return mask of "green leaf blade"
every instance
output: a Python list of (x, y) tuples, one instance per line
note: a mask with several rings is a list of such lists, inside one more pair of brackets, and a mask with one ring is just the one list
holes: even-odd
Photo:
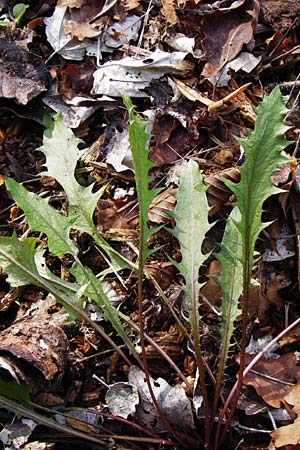
[(28, 220), (31, 230), (45, 233), (48, 238), (48, 243), (49, 249), (54, 256), (60, 256), (67, 253), (74, 254), (78, 254), (78, 249), (69, 236), (72, 220), (60, 214), (53, 208), (49, 205), (47, 200), (37, 195), (26, 190), (23, 186), (12, 179), (7, 177), (6, 180), (6, 186), (11, 193), (14, 199), (24, 212)]
[(151, 137), (151, 134), (146, 132), (146, 129), (148, 122), (140, 119), (134, 112), (134, 106), (128, 96), (124, 96), (123, 99), (124, 103), (127, 108), (129, 116), (129, 124), (128, 133), (134, 165), (134, 170), (139, 209), (140, 244), (139, 249), (139, 256), (143, 267), (148, 256), (152, 253), (148, 246), (148, 238), (159, 229), (150, 229), (148, 226), (148, 212), (151, 204), (154, 198), (162, 189), (153, 189), (149, 190), (149, 185), (150, 181), (149, 170), (155, 166), (149, 159), (148, 142)]
[(65, 123), (61, 115), (58, 114), (54, 116), (54, 122), (47, 120), (47, 128), (45, 129), (43, 145), (38, 150), (42, 152), (46, 157), (46, 164), (47, 172), (42, 173), (41, 175), (51, 176), (57, 180), (65, 191), (68, 201), (68, 215), (72, 223), (72, 228), (88, 233), (109, 257), (112, 271), (117, 271), (126, 268), (132, 268), (133, 265), (112, 248), (98, 232), (93, 220), (93, 215), (99, 199), (105, 190), (105, 186), (97, 192), (93, 192), (93, 184), (86, 187), (80, 185), (77, 181), (75, 175), (75, 171), (78, 161), (85, 152), (78, 149), (78, 145), (83, 142), (75, 136)]
[(78, 218), (74, 223), (74, 227), (89, 232), (93, 222), (93, 214), (100, 196), (101, 192), (92, 193), (93, 185), (86, 187), (81, 186), (77, 181), (75, 177), (75, 171), (78, 161), (85, 152), (78, 149), (78, 145), (84, 142), (77, 138), (72, 131), (65, 123), (61, 115), (57, 114), (54, 118), (54, 125), (45, 130), (43, 145), (38, 150), (44, 153), (46, 157), (46, 164), (47, 172), (40, 174), (50, 176), (56, 179), (62, 187), (67, 195), (69, 208), (69, 215), (73, 215)]
[(187, 164), (181, 176), (180, 185), (176, 198), (177, 200), (176, 209), (172, 215), (176, 222), (176, 227), (173, 231), (174, 236), (179, 240), (182, 257), (181, 262), (176, 265), (185, 280), (185, 284), (184, 288), (185, 293), (184, 306), (189, 312), (190, 318), (193, 311), (193, 303), (198, 301), (200, 286), (199, 279), (199, 269), (209, 255), (203, 254), (201, 249), (204, 238), (211, 226), (208, 220), (209, 207), (207, 202), (206, 193), (206, 186), (203, 184), (201, 175), (197, 163), (191, 159)]
[(228, 180), (224, 180), (224, 183), (232, 190), (236, 197), (236, 204), (239, 209), (241, 214), (240, 219), (237, 225), (243, 239), (244, 245), (247, 241), (248, 252), (245, 247), (243, 251), (249, 254), (251, 268), (253, 265), (253, 255), (255, 243), (259, 234), (267, 224), (262, 223), (261, 218), (263, 204), (266, 199), (272, 195), (282, 192), (271, 183), (270, 178), (273, 172), (280, 164), (288, 162), (287, 158), (280, 154), (289, 143), (284, 137), (285, 132), (290, 128), (283, 124), (284, 115), (286, 114), (287, 110), (283, 104), (281, 94), (279, 88), (275, 88), (269, 96), (266, 96), (264, 100), (257, 109), (257, 117), (254, 131), (249, 134), (247, 139), (236, 138), (243, 147), (245, 152), (245, 161), (240, 170), (241, 178), (240, 183), (236, 184)]
[(32, 237), (22, 240), (18, 239), (15, 233), (10, 237), (0, 237), (0, 264), (4, 269), (8, 276), (7, 281), (13, 287), (18, 287), (33, 284), (37, 285), (36, 278), (30, 274), (34, 274), (37, 278), (39, 275), (36, 267), (34, 258), (35, 248), (38, 241), (37, 239)]
[(222, 302), (220, 308), (221, 317), (220, 332), (220, 347), (215, 390), (214, 403), (214, 412), (216, 410), (220, 395), (220, 391), (223, 378), (231, 340), (234, 330), (234, 322), (241, 314), (239, 307), (239, 299), (243, 290), (243, 267), (242, 260), (243, 252), (241, 235), (236, 224), (240, 218), (240, 211), (235, 207), (232, 211), (227, 221), (222, 243), (220, 246), (220, 252), (215, 255), (221, 265), (221, 275), (214, 280), (219, 284), (222, 291)]

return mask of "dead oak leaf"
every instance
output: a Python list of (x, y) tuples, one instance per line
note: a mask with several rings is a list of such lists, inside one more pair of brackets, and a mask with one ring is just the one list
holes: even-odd
[(121, 0), (120, 2), (126, 12), (127, 11), (133, 10), (139, 7), (140, 5), (140, 0)]
[(57, 6), (66, 6), (70, 8), (79, 8), (86, 4), (86, 0), (58, 0), (57, 2)]
[(284, 399), (289, 405), (293, 405), (292, 412), (293, 413), (297, 414), (297, 418), (295, 419), (294, 423), (275, 429), (271, 434), (272, 438), (272, 442), (270, 443), (269, 450), (276, 449), (280, 447), (288, 448), (286, 446), (293, 445), (296, 450), (300, 441), (300, 383), (296, 384), (284, 398)]
[[(266, 403), (275, 408), (280, 408), (282, 400), (291, 390), (295, 383), (300, 381), (299, 367), (294, 353), (288, 353), (274, 360), (267, 360), (262, 358), (247, 374), (244, 378), (243, 383), (254, 387), (259, 396), (261, 396)], [(246, 364), (249, 364), (254, 355), (246, 355)]]
[(214, 14), (208, 15), (204, 18), (202, 30), (204, 35), (202, 42), (203, 50), (206, 52), (207, 60), (202, 72), (202, 76), (206, 78), (216, 75), (221, 68), (229, 61), (235, 57), (241, 50), (244, 44), (249, 43), (253, 36), (253, 32), (258, 18), (259, 8), (259, 4), (257, 0), (249, 0), (239, 8), (232, 10), (226, 13), (217, 10)]
[(65, 33), (71, 35), (72, 38), (76, 38), (80, 41), (82, 41), (87, 38), (93, 38), (98, 36), (101, 32), (102, 31), (97, 28), (95, 28), (96, 24), (89, 24), (88, 22), (84, 23), (79, 23), (67, 20), (65, 20), (64, 23), (64, 27)]
[(161, 11), (167, 22), (171, 25), (174, 25), (179, 22), (175, 7), (174, 2), (174, 0), (162, 0), (162, 7)]

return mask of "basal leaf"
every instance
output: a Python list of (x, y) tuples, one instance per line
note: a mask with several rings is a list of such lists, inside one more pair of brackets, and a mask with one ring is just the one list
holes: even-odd
[(264, 202), (268, 197), (282, 191), (271, 183), (270, 178), (273, 171), (282, 163), (287, 162), (287, 159), (281, 155), (282, 150), (290, 143), (283, 137), (288, 128), (283, 122), (283, 118), (287, 111), (282, 101), (282, 97), (279, 88), (275, 88), (269, 96), (266, 96), (257, 109), (257, 114), (256, 123), (254, 131), (249, 133), (246, 139), (236, 138), (245, 150), (245, 161), (240, 170), (241, 177), (240, 182), (236, 184), (228, 180), (223, 181), (234, 193), (236, 197), (236, 204), (240, 212), (240, 219), (237, 223), (238, 230), (241, 234), (243, 243), (243, 252), (244, 258), (249, 258), (249, 266), (252, 270), (254, 259), (253, 255), (255, 243), (258, 236), (262, 229), (269, 225), (261, 221), (262, 207)]
[(200, 288), (199, 277), (199, 270), (201, 266), (209, 256), (202, 252), (202, 245), (206, 234), (211, 226), (208, 221), (208, 216), (209, 208), (206, 196), (206, 187), (204, 186), (198, 165), (195, 161), (190, 160), (186, 165), (180, 179), (180, 185), (176, 196), (177, 202), (175, 211), (172, 215), (176, 221), (176, 226), (173, 232), (179, 241), (182, 258), (181, 262), (176, 265), (185, 281), (184, 289), (184, 295), (182, 307), (182, 314), (191, 326), (194, 353), (199, 375), (199, 381), (202, 394), (205, 419), (207, 424), (209, 416), (209, 405), (208, 396), (205, 378), (205, 370), (201, 346), (200, 334), (199, 293)]
[(234, 207), (227, 221), (225, 230), (221, 246), (220, 252), (215, 255), (221, 264), (221, 272), (220, 277), (216, 279), (222, 290), (222, 303), (220, 308), (221, 316), (221, 345), (225, 350), (224, 360), (226, 359), (231, 338), (234, 328), (233, 323), (241, 313), (238, 307), (238, 302), (239, 298), (242, 293), (243, 283), (242, 246), (242, 241), (241, 236), (237, 228), (236, 222), (240, 219), (240, 213), (238, 209)]
[[(245, 351), (247, 340), (248, 311), (250, 298), (250, 287), (254, 262), (254, 254), (255, 244), (259, 234), (269, 223), (262, 222), (262, 215), (263, 203), (272, 195), (282, 191), (272, 184), (270, 178), (273, 171), (282, 163), (287, 163), (287, 159), (280, 154), (289, 143), (283, 136), (289, 128), (282, 122), (287, 111), (282, 101), (282, 97), (279, 88), (275, 88), (270, 95), (265, 97), (263, 101), (256, 110), (257, 115), (255, 128), (253, 132), (248, 132), (245, 139), (236, 138), (245, 151), (245, 161), (240, 168), (241, 177), (240, 182), (236, 184), (228, 180), (223, 180), (236, 196), (236, 207), (238, 211), (233, 213), (227, 224), (229, 228), (228, 233), (224, 238), (231, 241), (225, 247), (223, 241), (223, 252), (220, 256), (223, 274), (221, 281), (223, 293), (225, 320), (223, 318), (223, 339), (227, 340), (223, 344), (220, 365), (222, 372), (225, 362), (226, 348), (229, 344), (229, 337), (232, 332), (232, 320), (236, 314), (236, 308), (235, 304), (238, 294), (238, 286), (229, 273), (230, 268), (234, 271), (237, 278), (241, 279), (240, 263), (242, 267), (242, 296), (241, 307), (242, 329), (240, 347), (240, 365), (236, 392), (227, 418), (224, 434), (228, 429), (236, 407), (242, 383), (245, 364)], [(213, 413), (215, 413), (220, 389), (221, 380), (219, 371), (214, 402)], [(218, 426), (216, 436), (215, 446), (217, 447), (220, 436), (220, 427)], [(225, 408), (222, 409), (220, 421), (225, 413)], [(230, 307), (230, 313), (225, 311), (226, 305)], [(238, 235), (233, 241), (234, 233)]]
[(208, 221), (208, 216), (209, 208), (206, 196), (206, 188), (202, 181), (202, 178), (197, 163), (191, 159), (187, 164), (181, 176), (179, 189), (176, 196), (177, 202), (175, 211), (172, 215), (176, 221), (176, 226), (173, 233), (179, 241), (182, 258), (181, 262), (176, 264), (181, 274), (185, 280), (184, 293), (185, 291), (183, 309), (185, 309), (190, 319), (193, 313), (198, 310), (199, 295), (200, 285), (198, 280), (200, 267), (209, 256), (202, 253), (202, 245), (205, 235), (211, 227)]
[(134, 170), (137, 194), (139, 206), (139, 237), (140, 241), (139, 252), (139, 257), (143, 266), (147, 257), (152, 253), (148, 246), (148, 238), (159, 229), (158, 228), (150, 229), (148, 226), (148, 213), (150, 205), (155, 197), (160, 191), (160, 189), (153, 189), (149, 190), (150, 177), (149, 176), (149, 171), (154, 165), (149, 159), (149, 153), (147, 144), (151, 136), (152, 135), (145, 131), (148, 122), (140, 119), (134, 112), (134, 107), (129, 97), (124, 96), (123, 101), (128, 110), (129, 116), (129, 139), (134, 165)]
[(14, 199), (24, 212), (28, 220), (31, 230), (45, 233), (48, 238), (48, 244), (50, 252), (55, 256), (60, 256), (67, 253), (77, 254), (78, 250), (75, 244), (69, 237), (70, 229), (72, 225), (72, 218), (66, 217), (61, 215), (53, 208), (49, 205), (47, 200), (35, 194), (28, 191), (23, 186), (12, 179), (7, 177), (6, 180), (6, 186), (11, 193)]
[(46, 157), (46, 162), (47, 172), (40, 174), (54, 177), (60, 184), (63, 188), (67, 196), (69, 209), (69, 215), (77, 217), (77, 221), (74, 222), (74, 227), (89, 232), (91, 224), (93, 224), (93, 214), (99, 199), (99, 192), (93, 193), (93, 184), (87, 187), (80, 186), (75, 177), (75, 170), (78, 162), (84, 152), (78, 149), (78, 145), (84, 143), (75, 136), (71, 129), (67, 127), (61, 115), (57, 114), (54, 118), (54, 126), (50, 131), (48, 128), (44, 134), (43, 145), (38, 150), (43, 152)]
[(46, 267), (42, 267), (43, 264), (40, 259), (44, 250), (44, 246), (37, 247), (38, 239), (31, 237), (21, 240), (17, 238), (15, 233), (10, 237), (0, 237), (0, 264), (8, 275), (7, 280), (12, 287), (17, 287), (31, 284), (43, 288), (54, 295), (59, 302), (64, 306), (72, 317), (75, 317), (74, 309), (76, 313), (76, 317), (80, 316), (80, 309), (74, 303), (74, 289), (76, 289), (76, 285), (71, 283), (64, 282), (53, 275), (46, 277), (42, 276), (46, 273), (48, 276), (50, 271)]
[[(71, 299), (72, 307), (75, 305), (82, 309), (83, 309), (83, 299), (77, 295), (80, 290), (80, 285), (74, 282), (67, 281), (53, 274), (47, 266), (44, 255), (45, 249), (44, 245), (40, 245), (35, 251), (34, 260), (35, 258), (36, 268), (40, 276), (43, 280), (51, 285), (64, 299)], [(64, 301), (64, 306), (68, 314), (70, 320), (74, 320), (78, 317), (78, 313), (74, 313), (73, 308), (70, 308), (68, 304)]]
[(85, 286), (84, 292), (81, 293), (95, 302), (99, 306), (103, 313), (105, 317), (111, 324), (122, 339), (125, 344), (132, 354), (136, 355), (136, 351), (131, 341), (128, 337), (126, 333), (123, 325), (120, 320), (117, 310), (113, 307), (106, 294), (104, 293), (101, 282), (93, 273), (90, 269), (86, 267), (81, 267), (79, 264), (75, 263), (70, 270), (70, 273), (75, 277), (77, 281), (80, 285)]
[(10, 237), (0, 237), (0, 264), (4, 269), (8, 276), (7, 281), (13, 287), (24, 286), (30, 284), (37, 284), (35, 279), (32, 275), (39, 276), (36, 267), (34, 259), (34, 253), (38, 240), (32, 237), (21, 240), (17, 238), (15, 233)]
[(75, 172), (76, 166), (84, 151), (79, 150), (78, 145), (83, 142), (76, 137), (64, 122), (62, 116), (59, 114), (54, 117), (54, 124), (52, 124), (45, 130), (44, 135), (43, 146), (38, 149), (46, 155), (46, 162), (47, 172), (41, 174), (54, 177), (60, 184), (63, 188), (67, 196), (68, 202), (68, 215), (72, 221), (72, 228), (80, 230), (85, 232), (92, 236), (95, 241), (106, 253), (109, 257), (115, 271), (128, 267), (132, 268), (132, 264), (124, 258), (107, 243), (97, 231), (93, 221), (93, 214), (99, 199), (103, 193), (103, 189), (93, 193), (93, 184), (87, 187), (80, 186), (75, 177)]
[(225, 369), (231, 339), (234, 329), (234, 322), (241, 313), (241, 311), (238, 307), (238, 302), (243, 290), (243, 275), (242, 252), (242, 242), (241, 235), (237, 228), (236, 222), (240, 220), (240, 212), (238, 208), (234, 208), (231, 213), (227, 221), (222, 243), (220, 246), (220, 252), (215, 255), (221, 265), (221, 274), (215, 280), (222, 289), (222, 302), (220, 308), (221, 317), (220, 332), (220, 344), (219, 359), (217, 371), (214, 400), (214, 408), (213, 415), (214, 415), (220, 396), (220, 391)]

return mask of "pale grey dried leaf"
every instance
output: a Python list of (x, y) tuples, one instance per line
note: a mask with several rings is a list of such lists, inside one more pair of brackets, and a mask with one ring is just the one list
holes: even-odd
[(84, 56), (86, 47), (90, 44), (90, 40), (85, 40), (80, 42), (73, 40), (71, 36), (65, 33), (64, 26), (64, 20), (71, 19), (68, 13), (67, 6), (56, 6), (53, 15), (44, 19), (44, 22), (46, 26), (46, 34), (48, 41), (54, 50), (54, 52), (59, 54), (66, 59), (81, 60)]
[(91, 106), (82, 106), (80, 105), (76, 106), (72, 105), (68, 105), (58, 96), (47, 95), (43, 98), (43, 102), (57, 113), (61, 113), (63, 117), (64, 121), (68, 127), (72, 128), (76, 128), (89, 117), (98, 109), (100, 105), (96, 103), (91, 103)]
[(252, 54), (248, 52), (242, 52), (239, 56), (232, 60), (227, 63), (216, 75), (209, 77), (209, 81), (210, 81), (216, 86), (222, 87), (227, 86), (231, 78), (232, 78), (230, 74), (230, 70), (237, 72), (241, 70), (247, 73), (249, 73), (256, 68), (261, 60), (261, 56), (257, 57)]
[(76, 428), (76, 419), (78, 422), (77, 427), (80, 431), (80, 427), (84, 427), (84, 431), (87, 432), (88, 429), (89, 432), (98, 434), (101, 432), (103, 419), (97, 410), (90, 408), (89, 410), (77, 409), (69, 410), (66, 414), (71, 418), (68, 423), (65, 416), (60, 415), (59, 413), (54, 416), (56, 421), (61, 425), (66, 425), (72, 422), (72, 426)]
[(275, 248), (267, 248), (262, 256), (262, 260), (266, 262), (282, 261), (283, 260), (295, 256), (295, 247), (293, 233), (287, 225), (282, 225), (279, 238), (275, 239)]
[(165, 38), (165, 42), (171, 47), (177, 51), (181, 51), (189, 53), (193, 55), (194, 54), (195, 38), (188, 37), (182, 33), (177, 33), (174, 35), (170, 35)]
[(122, 417), (126, 419), (131, 414), (135, 413), (137, 404), (139, 403), (139, 395), (136, 386), (126, 383), (122, 382), (118, 382), (110, 386), (106, 394), (105, 399), (110, 411), (113, 415)]
[(127, 129), (120, 132), (116, 130), (112, 138), (108, 144), (108, 150), (106, 158), (106, 162), (112, 166), (118, 172), (120, 172), (128, 170), (133, 171), (133, 162), (131, 150), (128, 137), (128, 131)]
[(37, 55), (28, 50), (27, 45), (31, 40), (32, 34), (30, 31), (16, 29), (12, 25), (0, 28), (0, 58), (1, 62), (0, 71), (0, 97), (11, 98), (15, 98), (19, 104), (26, 105), (32, 99), (42, 92), (47, 90), (50, 77), (47, 69), (42, 59)]
[(0, 440), (4, 445), (5, 450), (19, 450), (28, 440), (33, 431), (38, 424), (28, 419), (24, 418), (20, 420), (16, 420), (10, 424), (6, 424), (0, 433)]
[(106, 95), (114, 97), (119, 97), (125, 95), (132, 97), (145, 97), (149, 96), (142, 90), (150, 85), (151, 81), (175, 70), (187, 54), (186, 52), (176, 52), (170, 53), (157, 50), (142, 60), (132, 57), (126, 57), (118, 61), (109, 61), (102, 65), (99, 69), (94, 72), (94, 84), (91, 93), (95, 95)]
[[(183, 387), (179, 384), (173, 387), (168, 384), (164, 379), (160, 378), (156, 380), (150, 378), (151, 385), (158, 404), (168, 420), (179, 430), (192, 430), (194, 426), (191, 404), (187, 397)], [(161, 420), (153, 404), (144, 373), (139, 368), (132, 366), (130, 369), (128, 378), (130, 383), (136, 386), (140, 397), (140, 402), (134, 415), (135, 419), (139, 421), (143, 426), (148, 427), (157, 432), (166, 431), (165, 425)]]
[(111, 26), (108, 27), (103, 37), (103, 43), (101, 46), (101, 51), (112, 51), (131, 41), (137, 39), (139, 35), (139, 30), (142, 22), (140, 17), (135, 15), (131, 15), (126, 17), (123, 21), (118, 22), (114, 22)]

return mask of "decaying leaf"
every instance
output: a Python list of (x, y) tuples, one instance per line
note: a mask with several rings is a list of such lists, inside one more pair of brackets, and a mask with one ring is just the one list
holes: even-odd
[(162, 9), (161, 11), (166, 20), (170, 25), (175, 25), (177, 22), (178, 24), (178, 17), (176, 12), (175, 5), (174, 6), (175, 1), (173, 0), (162, 0)]
[[(193, 430), (194, 426), (191, 405), (183, 388), (178, 384), (172, 388), (164, 379), (160, 378), (154, 381), (151, 377), (150, 381), (153, 391), (159, 405), (168, 420), (179, 430)], [(130, 384), (136, 386), (140, 398), (140, 402), (137, 406), (134, 416), (142, 425), (155, 431), (161, 431), (165, 430), (165, 426), (162, 422), (153, 404), (149, 391), (144, 372), (136, 367), (132, 366), (128, 377)]]
[(50, 78), (48, 71), (42, 59), (37, 55), (29, 51), (27, 46), (30, 41), (31, 43), (32, 35), (30, 31), (16, 29), (12, 26), (0, 27), (0, 57), (1, 61), (0, 74), (0, 97), (11, 98), (15, 98), (20, 104), (25, 105), (42, 92), (47, 90)]
[(139, 396), (137, 387), (133, 385), (128, 383), (119, 382), (110, 386), (105, 396), (105, 400), (111, 413), (114, 415), (126, 418), (131, 414), (135, 414), (136, 406), (139, 402)]
[(293, 423), (279, 428), (275, 430), (271, 433), (272, 438), (272, 442), (270, 443), (269, 450), (274, 450), (280, 448), (287, 448), (291, 445), (291, 448), (296, 450), (299, 445), (300, 435), (300, 405), (299, 401), (300, 397), (300, 384), (296, 383), (290, 390), (288, 394), (284, 397), (284, 401), (289, 404), (293, 406), (292, 412), (296, 417)]
[(125, 11), (129, 11), (137, 8), (140, 4), (140, 0), (121, 0), (120, 4), (121, 3), (125, 10)]
[(174, 72), (187, 54), (184, 52), (177, 52), (169, 53), (158, 50), (154, 52), (149, 53), (148, 57), (143, 59), (139, 59), (132, 57), (126, 57), (118, 61), (110, 61), (102, 65), (99, 69), (94, 72), (94, 85), (92, 90), (92, 94), (97, 95), (106, 95), (114, 97), (119, 97), (125, 95), (133, 97), (147, 97), (148, 95), (143, 91), (150, 83), (154, 79), (158, 79), (167, 73)]
[(86, 4), (86, 0), (58, 0), (57, 2), (57, 6), (67, 6), (70, 8), (79, 8)]
[(238, 71), (242, 70), (243, 72), (250, 73), (257, 67), (261, 60), (261, 57), (255, 57), (252, 53), (246, 52), (242, 52), (239, 56), (232, 60), (226, 63), (222, 69), (214, 76), (212, 76), (208, 79), (216, 86), (227, 86), (229, 81), (231, 78), (230, 71), (238, 72)]
[(210, 214), (212, 215), (221, 211), (229, 204), (229, 200), (232, 194), (230, 190), (226, 186), (223, 181), (223, 179), (228, 179), (235, 183), (238, 183), (240, 179), (240, 171), (236, 168), (232, 167), (219, 172), (216, 174), (209, 175), (204, 177), (204, 181), (208, 186), (207, 192), (208, 202), (211, 207)]
[(216, 74), (225, 64), (236, 56), (242, 48), (243, 44), (249, 43), (252, 38), (256, 23), (258, 18), (259, 8), (259, 4), (258, 0), (248, 0), (237, 9), (231, 10), (227, 14), (217, 11), (210, 15), (208, 15), (204, 18), (202, 31), (204, 35), (202, 45), (208, 60), (202, 72), (202, 76), (208, 78)]
[[(281, 405), (282, 399), (290, 392), (295, 383), (300, 381), (300, 375), (295, 354), (291, 353), (287, 353), (274, 360), (267, 360), (262, 358), (248, 374), (243, 379), (244, 384), (253, 386), (257, 392), (264, 400), (268, 404), (278, 409)], [(248, 354), (248, 364), (252, 358)]]
[(15, 420), (12, 424), (6, 424), (0, 433), (0, 441), (3, 443), (5, 450), (19, 450), (20, 448), (24, 448), (23, 446), (28, 440), (33, 431), (38, 424), (29, 419), (23, 418), (19, 420)]
[(171, 218), (169, 213), (174, 210), (176, 201), (174, 194), (176, 190), (171, 188), (168, 188), (157, 195), (153, 200), (149, 208), (148, 217), (151, 222), (158, 223), (163, 223), (170, 222)]
[(55, 53), (59, 53), (66, 59), (81, 60), (85, 54), (85, 51), (87, 46), (86, 42), (77, 42), (79, 41), (72, 42), (72, 37), (66, 34), (64, 28), (64, 20), (69, 18), (67, 6), (57, 6), (52, 16), (44, 19), (46, 27), (46, 32), (47, 38)]
[(275, 240), (275, 244), (272, 249), (271, 246), (266, 249), (262, 257), (263, 261), (269, 262), (276, 261), (281, 261), (287, 258), (289, 258), (295, 255), (294, 241), (293, 236), (292, 230), (286, 225), (281, 227), (280, 234)]
[(101, 433), (102, 425), (102, 417), (97, 413), (98, 411), (94, 409), (87, 410), (78, 408), (79, 409), (74, 409), (68, 412), (68, 414), (64, 415), (59, 414), (55, 414), (55, 418), (58, 423), (62, 425), (66, 425), (71, 427), (77, 430), (79, 430), (85, 433), (97, 433), (97, 434)]
[(126, 128), (119, 132), (116, 128), (111, 138), (107, 145), (107, 151), (106, 162), (112, 166), (117, 172), (122, 172), (128, 170), (133, 171), (133, 163), (128, 136), (128, 130)]

